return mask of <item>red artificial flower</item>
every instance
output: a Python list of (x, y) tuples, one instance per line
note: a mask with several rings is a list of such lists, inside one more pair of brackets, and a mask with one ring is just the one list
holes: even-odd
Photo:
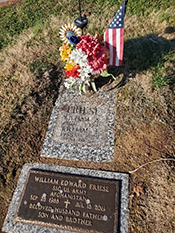
[(80, 76), (80, 72), (78, 71), (80, 68), (80, 66), (78, 66), (74, 67), (72, 68), (74, 69), (66, 71), (65, 74), (69, 77), (67, 78), (72, 77), (80, 77), (79, 74)]

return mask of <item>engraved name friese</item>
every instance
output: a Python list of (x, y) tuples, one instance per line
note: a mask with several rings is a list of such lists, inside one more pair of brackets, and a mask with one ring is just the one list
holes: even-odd
[(101, 104), (93, 103), (86, 104), (88, 103), (80, 102), (76, 103), (76, 99), (74, 102), (65, 102), (60, 104), (60, 106), (57, 118), (57, 122), (54, 130), (53, 139), (58, 142), (65, 143), (69, 143), (86, 145), (101, 146), (105, 146), (106, 142), (107, 132), (107, 126), (108, 106), (101, 101)]
[(26, 181), (15, 218), (15, 221), (27, 222), (61, 229), (79, 231), (87, 232), (116, 233), (118, 232), (118, 220), (119, 198), (119, 181), (88, 177), (73, 174), (55, 173), (46, 171), (30, 170)]

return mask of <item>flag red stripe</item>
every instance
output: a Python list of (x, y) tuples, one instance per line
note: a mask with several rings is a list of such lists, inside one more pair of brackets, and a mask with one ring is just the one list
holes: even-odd
[(104, 35), (105, 48), (109, 49), (110, 55), (110, 63), (108, 64), (116, 66), (121, 66), (122, 64), (123, 56), (124, 38), (124, 28), (119, 28), (121, 29), (107, 29)]
[(123, 56), (123, 51), (124, 47), (123, 49), (124, 45), (124, 28), (121, 28), (120, 31), (120, 52), (119, 56), (120, 54), (119, 59), (119, 66), (123, 65), (122, 64)]
[(117, 30), (113, 29), (115, 30), (112, 30), (112, 39), (113, 53), (112, 64), (110, 64), (115, 66), (116, 64), (117, 49), (117, 45), (116, 41), (117, 43), (116, 36)]

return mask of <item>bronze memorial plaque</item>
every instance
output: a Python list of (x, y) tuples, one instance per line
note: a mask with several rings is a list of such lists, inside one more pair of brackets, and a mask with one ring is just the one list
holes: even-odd
[(15, 218), (15, 221), (37, 224), (64, 230), (72, 231), (98, 233), (118, 233), (118, 228), (119, 205), (120, 185), (120, 181), (99, 178), (95, 178), (72, 174), (56, 173), (48, 171), (32, 170), (29, 171), (28, 175)]
[(67, 102), (65, 99), (64, 103), (61, 103), (60, 106), (57, 117), (57, 121), (53, 136), (53, 140), (60, 143), (64, 143), (84, 145), (88, 145), (104, 147), (106, 146), (106, 142), (108, 127), (108, 120), (107, 120), (109, 113), (109, 107), (102, 97), (97, 101), (92, 102), (92, 100), (88, 102), (87, 100), (83, 100), (83, 97), (74, 97), (73, 100), (68, 99)]

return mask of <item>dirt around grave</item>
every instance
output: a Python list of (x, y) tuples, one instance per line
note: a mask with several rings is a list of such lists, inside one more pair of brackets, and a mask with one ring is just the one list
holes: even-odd
[[(175, 151), (174, 116), (175, 103), (173, 94), (168, 87), (164, 87), (161, 91), (153, 89), (150, 81), (149, 74), (144, 75), (137, 75), (135, 79), (130, 80), (126, 85), (116, 90), (116, 121), (114, 130), (115, 134), (115, 150), (114, 161), (109, 163), (94, 163), (63, 160), (57, 160), (40, 158), (40, 154), (51, 112), (53, 106), (53, 102), (46, 98), (43, 102), (39, 101), (39, 94), (45, 95), (44, 91), (40, 89), (45, 85), (40, 85), (38, 92), (30, 96), (30, 102), (23, 103), (15, 113), (15, 117), (5, 125), (4, 130), (1, 134), (1, 155), (6, 154), (6, 156), (1, 157), (0, 176), (0, 206), (1, 204), (0, 222), (2, 226), (9, 205), (22, 167), (24, 163), (35, 162), (87, 168), (117, 171), (130, 173), (130, 193), (129, 216), (129, 224), (130, 232), (173, 232), (175, 226), (174, 211), (174, 192), (175, 188), (174, 155)], [(142, 187), (141, 192), (137, 193), (135, 188), (142, 181)], [(115, 86), (117, 80), (111, 85)]]

